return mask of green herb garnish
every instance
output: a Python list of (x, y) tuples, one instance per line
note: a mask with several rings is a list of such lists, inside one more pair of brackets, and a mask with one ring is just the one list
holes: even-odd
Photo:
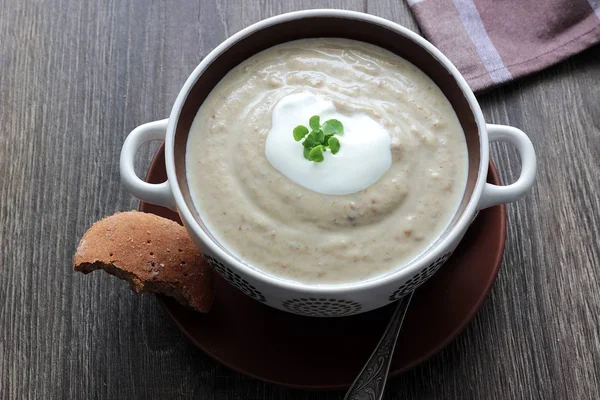
[(340, 149), (340, 143), (338, 139), (334, 137), (330, 137), (328, 141), (328, 145), (332, 153), (332, 154), (336, 154)]
[(341, 122), (337, 120), (333, 119), (327, 121), (323, 124), (322, 129), (325, 135), (342, 135), (343, 133), (343, 126)]
[(316, 115), (312, 117), (311, 117), (309, 121), (309, 125), (310, 127), (313, 131), (317, 131), (320, 130), (320, 117)]
[(321, 145), (317, 145), (310, 150), (309, 154), (309, 158), (311, 161), (318, 162), (322, 162), (324, 159), (323, 152), (327, 150), (326, 149), (325, 146)]
[(310, 161), (317, 162), (322, 162), (324, 159), (324, 154), (328, 149), (334, 154), (338, 153), (340, 149), (340, 142), (334, 135), (340, 136), (344, 134), (343, 125), (339, 120), (333, 119), (327, 120), (321, 125), (319, 116), (317, 115), (310, 118), (309, 123), (310, 131), (306, 126), (300, 125), (294, 128), (293, 133), (294, 140), (298, 142), (302, 140), (304, 158)]
[(300, 125), (296, 127), (293, 132), (294, 139), (297, 141), (299, 141), (303, 138), (308, 134), (308, 129), (304, 126)]

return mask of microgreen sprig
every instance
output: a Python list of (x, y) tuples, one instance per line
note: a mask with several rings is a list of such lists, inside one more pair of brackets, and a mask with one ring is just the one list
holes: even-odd
[(340, 142), (334, 135), (340, 136), (344, 134), (343, 124), (339, 120), (333, 119), (327, 120), (321, 126), (319, 115), (314, 115), (309, 120), (309, 125), (310, 129), (303, 125), (299, 125), (294, 128), (293, 133), (294, 140), (298, 142), (302, 140), (304, 158), (310, 161), (317, 162), (322, 162), (324, 159), (324, 153), (328, 150), (335, 154), (339, 152), (340, 148)]

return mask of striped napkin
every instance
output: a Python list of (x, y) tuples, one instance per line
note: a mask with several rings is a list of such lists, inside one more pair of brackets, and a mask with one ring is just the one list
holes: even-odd
[(600, 42), (600, 0), (407, 0), (425, 37), (448, 56), (465, 77), (474, 91), (483, 91), (545, 68), (586, 49)]

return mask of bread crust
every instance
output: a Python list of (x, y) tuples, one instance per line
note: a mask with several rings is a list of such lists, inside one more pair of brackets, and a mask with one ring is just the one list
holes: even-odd
[(181, 303), (201, 312), (208, 312), (213, 302), (214, 295), (213, 270), (204, 259), (201, 253), (193, 243), (184, 227), (171, 220), (151, 214), (134, 211), (120, 212), (94, 223), (81, 239), (73, 259), (74, 269), (85, 274), (101, 269), (128, 282), (135, 293), (160, 293), (174, 298)]

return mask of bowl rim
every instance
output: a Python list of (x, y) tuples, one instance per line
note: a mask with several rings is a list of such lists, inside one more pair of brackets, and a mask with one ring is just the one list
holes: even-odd
[[(486, 181), (489, 159), (489, 142), (484, 118), (480, 107), (470, 87), (460, 72), (444, 54), (424, 38), (405, 27), (386, 19), (361, 12), (335, 9), (314, 9), (290, 12), (278, 15), (259, 21), (241, 30), (228, 38), (210, 52), (206, 56), (195, 68), (185, 82), (177, 96), (169, 116), (165, 142), (165, 161), (168, 180), (180, 215), (187, 229), (200, 240), (205, 249), (217, 256), (229, 266), (266, 286), (313, 295), (330, 295), (372, 291), (375, 288), (410, 277), (432, 263), (452, 246), (466, 230), (478, 210), (478, 204)], [(311, 284), (293, 281), (271, 275), (239, 260), (221, 249), (201, 228), (188, 208), (176, 177), (174, 139), (181, 111), (193, 86), (208, 66), (234, 43), (267, 27), (309, 17), (330, 17), (352, 19), (382, 26), (395, 33), (404, 36), (426, 50), (446, 69), (456, 82), (466, 99), (477, 126), (480, 145), (480, 161), (475, 186), (468, 203), (455, 225), (442, 237), (432, 242), (433, 248), (419, 256), (404, 267), (392, 272), (361, 281), (336, 284)]]

